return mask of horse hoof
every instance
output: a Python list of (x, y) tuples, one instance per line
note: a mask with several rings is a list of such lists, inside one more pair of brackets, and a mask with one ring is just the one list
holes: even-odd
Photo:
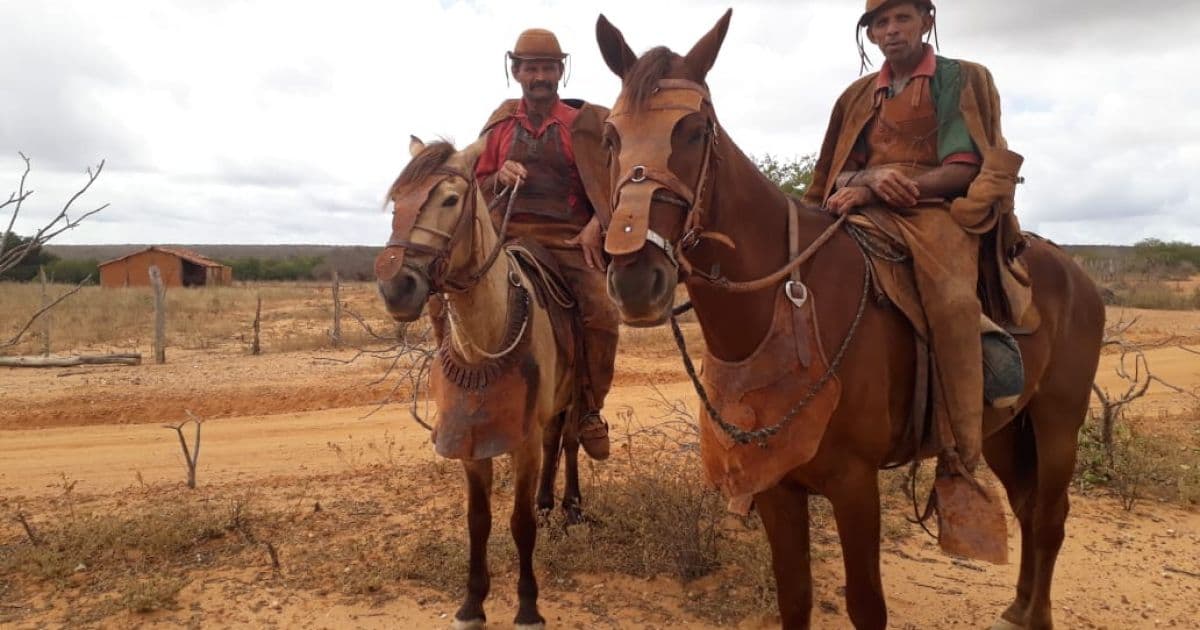
[(486, 619), (463, 620), (455, 619), (451, 626), (451, 630), (483, 630), (486, 625)]
[(584, 523), (588, 520), (579, 506), (563, 507), (565, 524), (568, 526), (579, 525)]
[(514, 627), (515, 630), (545, 630), (546, 626), (544, 622), (538, 622), (531, 624), (515, 624)]
[(1007, 620), (1007, 619), (1002, 618), (991, 626), (990, 630), (1025, 630), (1025, 626), (1019, 625)]
[(552, 508), (539, 508), (537, 511), (536, 520), (538, 529), (549, 527), (551, 520)]

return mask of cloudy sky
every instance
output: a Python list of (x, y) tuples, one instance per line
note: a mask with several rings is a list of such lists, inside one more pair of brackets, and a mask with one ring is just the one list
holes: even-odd
[[(735, 16), (709, 83), (722, 124), (746, 152), (787, 157), (816, 152), (833, 100), (859, 71), (852, 31), (862, 1), (761, 0), (757, 2), (429, 0), (308, 2), (265, 0), (128, 0), (43, 2), (0, 1), (0, 192), (16, 188), (21, 150), (34, 161), (29, 186), (36, 190), (16, 228), (23, 233), (45, 221), (83, 180), (85, 167), (106, 158), (107, 166), (85, 202), (113, 204), (60, 243), (174, 242), (379, 244), (387, 237), (388, 216), (381, 209), (382, 193), (407, 160), (408, 134), (470, 141), (497, 102), (520, 92), (506, 85), (503, 55), (523, 28), (537, 25), (555, 30), (572, 58), (572, 77), (562, 94), (611, 105), (619, 85), (600, 58), (594, 39), (595, 18), (602, 9), (638, 52), (660, 43), (685, 52), (731, 4)], [(1193, 0), (1013, 0), (945, 2), (939, 28), (942, 53), (988, 64), (1003, 95), (1005, 133), (1012, 148), (1027, 157), (1017, 208), (1025, 226), (1064, 243), (1130, 243), (1149, 236), (1200, 242), (1200, 88), (1193, 69), (1200, 58), (1200, 3)]]

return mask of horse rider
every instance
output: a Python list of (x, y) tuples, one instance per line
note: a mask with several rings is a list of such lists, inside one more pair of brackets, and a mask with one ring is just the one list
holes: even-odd
[(520, 183), (505, 238), (528, 237), (552, 252), (576, 300), (582, 321), (585, 368), (584, 413), (580, 414), (579, 438), (587, 454), (597, 461), (609, 457), (608, 425), (599, 414), (612, 383), (620, 314), (607, 296), (603, 234), (609, 218), (608, 195), (600, 188), (608, 175), (600, 142), (607, 109), (580, 101), (559, 99), (558, 86), (564, 75), (564, 54), (554, 33), (537, 27), (521, 32), (513, 49), (507, 53), (512, 76), (521, 87), (522, 98), (503, 101), (482, 129), (487, 142), (474, 170), (479, 186), (490, 203), (495, 195)]
[[(935, 416), (939, 434), (939, 478), (983, 489), (972, 477), (981, 455), (985, 395), (981, 340), (981, 305), (977, 291), (980, 263), (1000, 247), (981, 251), (981, 235), (1004, 239), (1003, 263), (1012, 266), (1024, 242), (1011, 211), (1021, 157), (1009, 151), (1000, 131), (999, 97), (988, 70), (983, 65), (937, 56), (927, 37), (935, 25), (935, 7), (930, 0), (868, 0), (859, 22), (859, 48), (864, 70), (868, 62), (861, 38), (862, 29), (885, 59), (881, 69), (852, 83), (836, 102), (806, 201), (837, 214), (883, 212), (910, 251), (917, 292), (928, 323), (930, 347), (935, 358), (932, 376)], [(1011, 394), (1002, 401), (990, 400), (992, 406), (1012, 406), (1017, 398)], [(1019, 321), (1023, 308), (1008, 319)]]

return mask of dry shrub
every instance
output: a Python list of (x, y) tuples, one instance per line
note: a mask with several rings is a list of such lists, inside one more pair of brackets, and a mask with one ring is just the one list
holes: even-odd
[(212, 504), (181, 503), (176, 505), (143, 506), (145, 510), (126, 515), (112, 514), (82, 514), (57, 518), (51, 521), (34, 523), (41, 544), (35, 545), (27, 540), (13, 540), (0, 545), (0, 573), (18, 572), (42, 579), (61, 580), (78, 571), (97, 571), (101, 573), (135, 567), (163, 565), (187, 556), (189, 552), (211, 540), (221, 538), (232, 528), (230, 513)]
[(1099, 488), (1105, 489), (1118, 498), (1125, 510), (1131, 510), (1143, 499), (1170, 501), (1191, 505), (1200, 504), (1200, 408), (1180, 414), (1161, 414), (1156, 418), (1141, 417), (1129, 418), (1115, 426), (1111, 453), (1100, 438), (1100, 429), (1094, 418), (1085, 424), (1080, 436), (1075, 478), (1076, 487), (1084, 491)]
[(131, 578), (118, 587), (118, 603), (121, 608), (137, 613), (145, 613), (159, 610), (176, 608), (176, 595), (188, 582), (184, 579), (158, 575)]

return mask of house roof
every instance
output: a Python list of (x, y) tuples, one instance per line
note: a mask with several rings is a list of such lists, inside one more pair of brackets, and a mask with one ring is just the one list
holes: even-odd
[(221, 263), (186, 249), (162, 246), (150, 246), (98, 264), (99, 268), (131, 257), (140, 254), (151, 251), (157, 251), (180, 258), (188, 262), (205, 267), (228, 267)]

